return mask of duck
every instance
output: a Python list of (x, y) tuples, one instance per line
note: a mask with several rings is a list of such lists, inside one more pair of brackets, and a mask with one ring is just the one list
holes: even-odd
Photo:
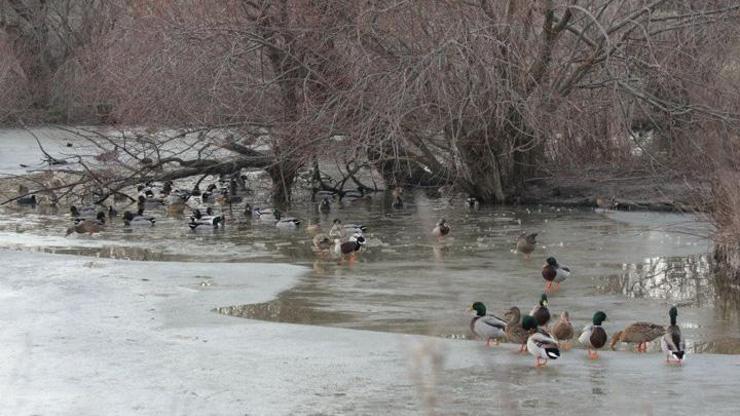
[(404, 207), (404, 203), (401, 197), (401, 188), (397, 187), (393, 189), (392, 194), (393, 200), (392, 204), (392, 208), (397, 209), (401, 209)]
[(471, 332), (480, 338), (486, 340), (486, 346), (490, 346), (491, 340), (496, 340), (496, 344), (498, 344), (498, 339), (501, 338), (506, 337), (506, 332), (507, 322), (500, 318), (491, 314), (487, 314), (485, 305), (481, 302), (474, 302), (469, 308), (469, 312), (473, 312), (473, 317), (470, 323)]
[(156, 221), (154, 217), (148, 217), (143, 215), (143, 211), (139, 210), (136, 215), (129, 211), (125, 211), (123, 214), (123, 219), (124, 225), (129, 226), (153, 226)]
[(78, 224), (86, 220), (93, 220), (97, 218), (103, 212), (97, 212), (97, 209), (94, 207), (83, 207), (78, 209), (75, 205), (70, 207), (70, 215), (74, 223)]
[(16, 199), (16, 204), (25, 206), (29, 206), (33, 207), (38, 204), (37, 203), (37, 199), (36, 195), (29, 195), (31, 196), (27, 196), (21, 197)]
[(342, 224), (342, 222), (339, 218), (335, 218), (333, 221), (332, 227), (329, 232), (329, 235), (334, 238), (338, 238), (343, 239), (348, 236), (358, 234), (363, 234), (367, 231), (367, 227), (362, 224)]
[(467, 198), (466, 197), (465, 204), (466, 208), (474, 210), (478, 210), (480, 206), (479, 200), (475, 197), (471, 196)]
[(528, 338), (530, 332), (523, 328), (521, 320), (521, 313), (519, 308), (513, 305), (505, 314), (504, 316), (507, 321), (507, 325), (505, 329), (506, 338), (511, 342), (520, 345), (519, 353), (523, 353), (525, 351)]
[(536, 358), (535, 367), (541, 367), (547, 364), (548, 359), (554, 360), (560, 357), (559, 347), (557, 341), (546, 330), (537, 327), (536, 318), (529, 316), (525, 316), (522, 325), (525, 330), (529, 331), (530, 335), (527, 337), (526, 348), (528, 352)]
[(95, 219), (86, 219), (82, 220), (72, 227), (68, 228), (66, 231), (65, 237), (73, 233), (83, 234), (87, 233), (88, 234), (98, 233), (104, 230), (105, 226), (105, 212), (99, 212)]
[(637, 343), (637, 352), (647, 352), (647, 343), (652, 341), (659, 337), (665, 333), (665, 328), (664, 326), (648, 322), (636, 322), (631, 324), (624, 329), (616, 332), (612, 336), (610, 346), (612, 350), (616, 350), (616, 344), (620, 342), (631, 343)]
[(560, 265), (554, 257), (550, 257), (546, 259), (546, 264), (542, 268), (542, 275), (546, 282), (545, 291), (551, 290), (553, 282), (557, 283), (555, 290), (559, 290), (560, 284), (568, 278), (570, 274), (570, 269), (566, 266)]
[(538, 304), (534, 306), (530, 313), (536, 320), (539, 326), (545, 327), (549, 321), (551, 317), (550, 313), (547, 307), (548, 302), (547, 294), (543, 293)]
[(200, 210), (198, 209), (193, 210), (193, 214), (190, 218), (188, 225), (191, 230), (195, 230), (198, 226), (205, 225), (211, 226), (215, 229), (220, 227), (223, 228), (225, 224), (225, 219), (221, 216), (214, 216), (212, 211), (210, 207), (206, 211), (207, 215), (203, 216)]
[(335, 255), (340, 256), (346, 256), (350, 255), (354, 256), (356, 252), (360, 250), (364, 246), (366, 242), (365, 238), (361, 235), (351, 237), (347, 242), (342, 242), (341, 239), (337, 238), (334, 239), (334, 251)]
[(661, 338), (661, 349), (666, 355), (666, 363), (669, 364), (673, 362), (679, 365), (682, 363), (685, 357), (685, 342), (682, 337), (680, 329), (676, 323), (677, 317), (677, 309), (674, 305), (669, 311), (670, 322), (670, 326), (667, 327), (664, 334)]
[(108, 208), (108, 216), (109, 220), (111, 220), (116, 217), (117, 217), (118, 213), (118, 211), (112, 206), (114, 205), (110, 205)]
[(606, 332), (601, 325), (607, 319), (607, 315), (602, 311), (597, 311), (592, 318), (592, 324), (586, 326), (578, 339), (580, 343), (587, 347), (588, 351), (588, 357), (593, 360), (598, 359), (598, 354), (597, 350), (603, 347), (606, 343), (608, 337)]
[(523, 232), (517, 239), (516, 244), (516, 251), (525, 255), (525, 258), (529, 258), (529, 257), (536, 247), (536, 237), (539, 233), (532, 233), (528, 234)]
[(432, 234), (439, 239), (441, 239), (449, 234), (450, 230), (450, 226), (449, 225), (443, 217), (436, 225), (432, 231)]
[(322, 213), (329, 213), (331, 210), (331, 205), (330, 201), (328, 197), (324, 197), (321, 201), (319, 205), (319, 211)]
[(313, 246), (316, 251), (324, 252), (332, 248), (333, 242), (331, 238), (327, 234), (323, 233), (319, 233), (314, 236), (312, 240)]
[(275, 208), (260, 208), (258, 207), (253, 209), (253, 217), (261, 221), (272, 222), (280, 220), (281, 215), (280, 211)]
[(301, 220), (291, 217), (285, 217), (277, 220), (275, 224), (277, 228), (284, 229), (293, 229), (297, 228), (300, 224)]
[(552, 335), (559, 343), (565, 341), (565, 348), (569, 350), (570, 344), (570, 340), (575, 336), (574, 328), (570, 320), (569, 313), (566, 311), (562, 311), (559, 318), (555, 324), (552, 329)]

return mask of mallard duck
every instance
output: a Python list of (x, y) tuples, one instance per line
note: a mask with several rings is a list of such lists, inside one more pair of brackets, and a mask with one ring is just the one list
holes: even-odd
[(156, 221), (154, 217), (146, 216), (143, 215), (143, 211), (139, 211), (136, 215), (129, 211), (125, 211), (123, 215), (123, 219), (124, 225), (129, 226), (153, 226)]
[(677, 318), (677, 309), (674, 305), (669, 312), (670, 322), (670, 326), (667, 327), (663, 336), (661, 339), (661, 350), (666, 353), (666, 363), (670, 363), (673, 361), (679, 365), (683, 362), (685, 355), (685, 343), (681, 336), (681, 332), (676, 322)]
[(560, 342), (564, 341), (567, 349), (570, 345), (570, 341), (574, 336), (574, 328), (570, 320), (569, 314), (567, 311), (563, 311), (560, 316), (560, 317), (553, 327), (552, 334), (557, 341)]
[(327, 234), (323, 233), (319, 233), (314, 236), (312, 240), (314, 249), (318, 251), (326, 251), (332, 248), (333, 243), (331, 238)]
[(258, 207), (253, 209), (253, 217), (261, 221), (268, 222), (274, 222), (280, 220), (281, 216), (281, 212), (276, 208), (260, 208)]
[(637, 352), (647, 352), (647, 343), (652, 341), (665, 333), (665, 327), (657, 324), (646, 322), (636, 322), (631, 324), (624, 329), (613, 334), (611, 339), (610, 348), (614, 350), (618, 342), (633, 343), (637, 343)]
[(521, 313), (519, 307), (513, 306), (506, 312), (504, 316), (508, 322), (505, 330), (506, 336), (509, 341), (520, 345), (519, 353), (525, 352), (526, 347), (526, 343), (529, 335), (529, 331), (525, 330), (522, 325), (521, 319)]
[(471, 197), (466, 198), (465, 204), (468, 209), (477, 210), (479, 209), (480, 204), (478, 199), (476, 198), (471, 196)]
[(297, 228), (300, 224), (301, 220), (291, 217), (283, 217), (278, 220), (275, 224), (277, 228), (284, 229), (293, 229)]
[(191, 229), (191, 230), (195, 230), (198, 226), (205, 225), (215, 228), (223, 227), (225, 224), (225, 218), (221, 216), (216, 216), (212, 215), (212, 211), (209, 207), (206, 213), (210, 215), (203, 216), (200, 210), (198, 209), (193, 210), (193, 214), (190, 218), (188, 225)]
[(536, 320), (539, 326), (546, 326), (550, 319), (551, 318), (550, 313), (547, 307), (548, 303), (547, 295), (543, 293), (538, 304), (534, 306), (530, 313)]
[(539, 233), (532, 233), (528, 234), (523, 232), (517, 239), (516, 244), (516, 251), (525, 255), (527, 259), (536, 248), (536, 237)]
[(366, 241), (364, 237), (360, 235), (350, 239), (349, 241), (343, 242), (338, 238), (334, 240), (335, 245), (334, 248), (334, 252), (337, 256), (341, 256), (354, 255), (358, 251), (365, 245)]
[(560, 288), (560, 283), (566, 280), (570, 274), (570, 270), (568, 267), (558, 264), (557, 260), (553, 257), (548, 257), (546, 263), (542, 268), (542, 275), (546, 282), (545, 291), (552, 289), (552, 284), (553, 282), (557, 283), (556, 291)]
[(37, 205), (37, 199), (36, 195), (29, 195), (31, 196), (26, 196), (16, 199), (16, 204), (24, 206), (29, 206), (33, 207), (33, 206)]
[(319, 211), (323, 213), (329, 213), (331, 210), (331, 205), (330, 201), (328, 197), (324, 197), (321, 201), (319, 205)]
[(486, 314), (486, 308), (484, 304), (480, 302), (474, 302), (469, 308), (469, 312), (473, 312), (473, 317), (470, 323), (470, 328), (473, 334), (486, 341), (486, 346), (490, 346), (490, 342), (506, 336), (506, 331), (507, 323), (502, 319), (491, 314)]
[(601, 325), (607, 319), (607, 315), (603, 311), (598, 311), (593, 315), (592, 324), (586, 326), (578, 339), (580, 343), (586, 346), (588, 350), (588, 357), (593, 360), (598, 358), (598, 354), (597, 350), (603, 347), (606, 343), (608, 337), (606, 332)]
[(450, 231), (450, 227), (449, 225), (443, 217), (436, 225), (432, 231), (432, 234), (439, 239), (440, 239), (448, 235)]
[(546, 365), (548, 359), (559, 359), (560, 353), (557, 341), (545, 330), (537, 327), (535, 318), (529, 316), (524, 316), (522, 327), (531, 333), (527, 338), (526, 347), (528, 352), (536, 358), (536, 362), (535, 367), (541, 367)]
[(96, 219), (85, 219), (79, 222), (74, 226), (67, 229), (65, 236), (68, 236), (73, 233), (83, 234), (87, 233), (88, 234), (98, 233), (104, 230), (105, 226), (105, 213), (99, 212), (96, 217)]

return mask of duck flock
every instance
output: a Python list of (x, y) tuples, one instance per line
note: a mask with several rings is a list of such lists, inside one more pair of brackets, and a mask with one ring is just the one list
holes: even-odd
[[(545, 366), (547, 361), (559, 358), (562, 350), (569, 350), (576, 333), (567, 311), (561, 312), (558, 320), (550, 328), (551, 314), (548, 308), (548, 293), (559, 290), (560, 284), (568, 278), (571, 272), (567, 266), (562, 265), (553, 257), (548, 257), (542, 268), (542, 276), (545, 281), (545, 291), (528, 315), (522, 316), (519, 307), (512, 307), (504, 315), (504, 319), (488, 313), (485, 305), (481, 302), (474, 302), (468, 310), (474, 315), (469, 326), (475, 336), (486, 341), (486, 345), (505, 339), (520, 345), (519, 352), (528, 352), (536, 358), (535, 367)], [(648, 322), (636, 322), (613, 334), (610, 345), (613, 350), (619, 342), (637, 344), (637, 352), (647, 352), (647, 343), (660, 338), (661, 350), (665, 353), (666, 363), (681, 365), (685, 356), (685, 343), (677, 322), (678, 309), (674, 306), (669, 309), (670, 325), (666, 326)], [(586, 347), (589, 359), (595, 360), (599, 358), (598, 351), (607, 344), (608, 334), (601, 324), (608, 319), (604, 311), (596, 311), (593, 315), (591, 323), (585, 326), (577, 339), (579, 343)], [(528, 257), (535, 249), (537, 233), (524, 233), (517, 239), (516, 250)]]
[[(243, 197), (239, 194), (234, 180), (227, 181), (221, 180), (217, 183), (209, 184), (203, 192), (196, 184), (192, 190), (176, 189), (170, 180), (161, 184), (148, 182), (137, 186), (136, 211), (125, 210), (120, 217), (124, 227), (150, 227), (156, 225), (157, 219), (149, 213), (153, 210), (166, 209), (168, 215), (177, 217), (181, 216), (186, 218), (185, 224), (190, 230), (209, 229), (225, 229), (227, 217), (223, 212), (226, 207), (230, 213), (229, 221), (255, 221), (261, 224), (288, 230), (298, 228), (302, 223), (301, 219), (285, 216), (279, 208), (255, 207), (246, 202), (240, 218), (233, 213), (233, 205), (243, 202)], [(365, 236), (367, 229), (365, 225), (353, 223), (344, 224), (339, 218), (333, 220), (332, 226), (328, 233), (322, 232), (318, 224), (308, 224), (305, 229), (313, 236), (312, 243), (314, 250), (321, 255), (333, 255), (340, 258), (348, 257), (354, 258), (365, 245), (367, 240)], [(102, 232), (112, 225), (118, 216), (118, 212), (112, 205), (105, 209), (100, 206), (90, 206), (80, 207), (72, 205), (70, 209), (70, 215), (73, 225), (66, 230), (66, 236), (76, 233), (81, 234), (94, 234)], [(325, 214), (331, 212), (331, 205), (336, 195), (331, 192), (321, 191), (317, 193), (321, 199), (317, 207), (320, 212)], [(19, 205), (34, 206), (38, 203), (35, 194), (16, 199)], [(435, 229), (434, 235), (441, 238), (450, 231), (446, 223), (443, 219)], [(344, 200), (353, 200), (367, 197), (364, 193), (349, 191), (341, 195)], [(403, 206), (399, 193), (394, 193), (394, 206)], [(19, 194), (23, 195), (28, 193), (28, 188), (19, 187)], [(214, 213), (214, 206), (222, 208), (220, 214)]]
[[(545, 281), (545, 291), (527, 316), (515, 305), (506, 312), (503, 319), (489, 313), (482, 302), (474, 302), (469, 309), (473, 316), (470, 325), (471, 332), (489, 346), (503, 339), (520, 345), (519, 352), (528, 352), (536, 358), (535, 366), (540, 367), (560, 357), (562, 349), (568, 351), (576, 334), (568, 312), (561, 312), (558, 320), (550, 327), (551, 314), (548, 308), (548, 293), (557, 292), (572, 271), (566, 266), (562, 265), (553, 257), (548, 257), (542, 267), (542, 276)], [(125, 227), (155, 226), (156, 218), (146, 212), (156, 208), (165, 208), (170, 215), (184, 215), (185, 210), (191, 209), (186, 224), (192, 231), (200, 228), (223, 229), (226, 223), (226, 216), (214, 214), (211, 203), (222, 207), (242, 202), (242, 197), (238, 195), (233, 179), (228, 183), (211, 184), (202, 192), (197, 185), (191, 190), (174, 189), (171, 180), (162, 184), (147, 183), (137, 186), (137, 211), (123, 211), (122, 220)], [(612, 335), (610, 346), (613, 350), (619, 342), (636, 344), (637, 352), (647, 352), (647, 343), (660, 339), (661, 350), (665, 353), (666, 363), (681, 365), (685, 356), (685, 343), (677, 322), (678, 311), (674, 305), (669, 311), (670, 324), (666, 326), (648, 322), (635, 322)], [(334, 219), (329, 233), (322, 232), (317, 224), (307, 224), (306, 229), (312, 236), (313, 249), (321, 255), (330, 254), (340, 258), (353, 257), (366, 245), (367, 226), (354, 223), (344, 224), (340, 219)], [(70, 213), (74, 225), (67, 229), (66, 236), (74, 233), (91, 234), (103, 232), (118, 214), (113, 206), (108, 207), (107, 213), (96, 206), (82, 207), (71, 206)], [(604, 311), (596, 311), (577, 339), (587, 350), (589, 359), (599, 359), (598, 351), (607, 345), (609, 336), (601, 324), (608, 319)], [(242, 213), (245, 218), (284, 229), (295, 229), (302, 223), (300, 219), (285, 216), (278, 208), (253, 207), (247, 202)], [(522, 233), (515, 242), (515, 251), (529, 258), (535, 250), (537, 233)], [(440, 219), (431, 231), (432, 236), (441, 241), (450, 234), (451, 227), (445, 219)], [(319, 212), (330, 213), (334, 193), (320, 191)], [(394, 190), (392, 205), (394, 209), (403, 207), (400, 191)], [(18, 198), (19, 205), (36, 205), (35, 195)], [(478, 200), (468, 197), (465, 205), (474, 209), (478, 207)], [(342, 195), (351, 198), (364, 198), (364, 194), (353, 195)], [(28, 193), (26, 189), (19, 189), (19, 193)]]

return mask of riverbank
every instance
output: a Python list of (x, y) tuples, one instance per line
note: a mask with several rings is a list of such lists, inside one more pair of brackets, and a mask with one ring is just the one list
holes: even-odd
[(642, 210), (664, 212), (708, 212), (708, 196), (710, 189), (708, 182), (698, 179), (690, 179), (679, 175), (657, 174), (653, 172), (635, 171), (629, 172), (604, 169), (585, 169), (578, 172), (567, 171), (555, 172), (552, 176), (535, 179), (528, 181), (519, 200), (523, 204), (538, 204), (571, 207), (594, 207), (624, 210)]

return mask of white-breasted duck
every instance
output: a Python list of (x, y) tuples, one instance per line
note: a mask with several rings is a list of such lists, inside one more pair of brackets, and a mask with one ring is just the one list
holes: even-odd
[(570, 276), (570, 270), (568, 266), (560, 265), (554, 257), (548, 257), (542, 268), (542, 274), (543, 278), (546, 282), (545, 291), (552, 290), (552, 283), (557, 283), (555, 290), (560, 289), (560, 284)]
[(354, 256), (356, 252), (360, 250), (364, 246), (366, 242), (365, 237), (361, 235), (352, 236), (348, 241), (344, 242), (337, 238), (333, 241), (335, 242), (334, 251), (335, 255), (340, 256), (346, 256), (350, 255)]
[(528, 352), (536, 358), (535, 367), (541, 367), (547, 364), (548, 359), (554, 360), (560, 357), (560, 353), (558, 344), (551, 334), (541, 327), (537, 327), (536, 319), (530, 316), (525, 316), (522, 324), (524, 329), (531, 332), (527, 339), (526, 347)]
[(193, 209), (193, 215), (189, 218), (188, 226), (193, 230), (200, 226), (209, 226), (215, 229), (218, 228), (223, 228), (225, 224), (225, 219), (223, 216), (219, 216), (213, 215), (212, 211), (209, 206), (206, 212), (207, 215), (202, 215), (200, 209)]
[(607, 319), (607, 315), (602, 311), (597, 311), (593, 316), (592, 323), (586, 326), (578, 339), (580, 343), (587, 347), (588, 353), (588, 357), (593, 360), (598, 359), (598, 350), (600, 349), (606, 344), (608, 336), (601, 324)]
[(473, 334), (486, 341), (486, 346), (490, 346), (490, 343), (493, 339), (498, 345), (498, 339), (506, 337), (506, 332), (507, 322), (504, 320), (492, 314), (487, 314), (486, 306), (481, 302), (474, 302), (467, 311), (472, 312), (473, 316), (470, 323), (470, 329)]

